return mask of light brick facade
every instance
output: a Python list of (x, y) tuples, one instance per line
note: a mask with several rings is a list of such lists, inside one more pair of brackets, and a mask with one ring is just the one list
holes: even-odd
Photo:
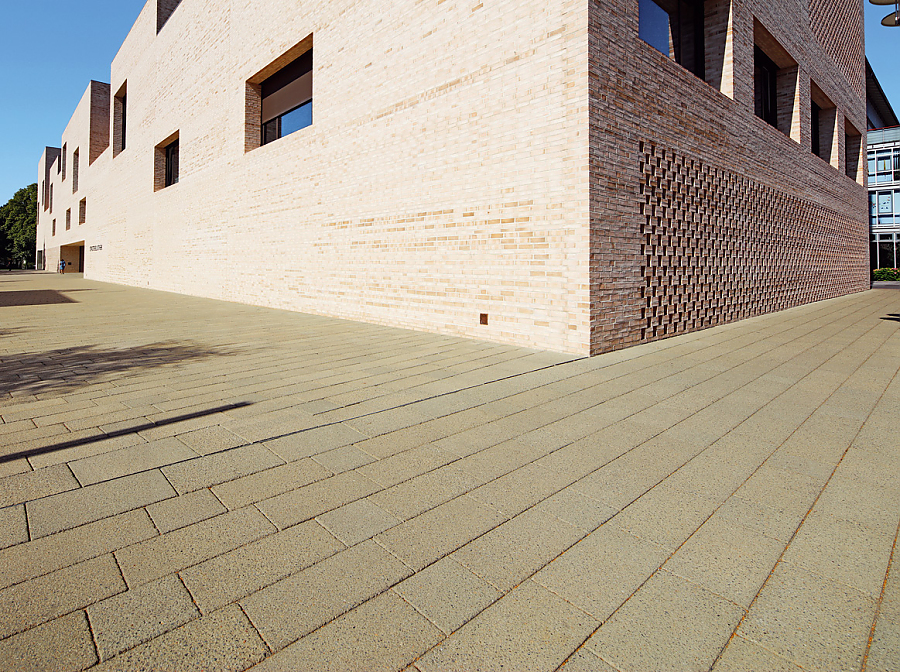
[[(57, 170), (60, 149), (47, 148), (40, 163), (38, 250), (46, 250), (47, 269), (84, 244), (87, 278), (582, 354), (596, 353), (869, 287), (863, 170), (846, 176), (845, 128), (865, 129), (861, 4), (834, 0), (706, 0), (706, 82), (698, 78), (638, 38), (638, 0), (336, 1), (249, 0), (242, 4), (211, 0), (149, 0), (111, 66), (111, 85), (92, 83), (61, 139), (69, 154), (80, 148), (79, 190)], [(289, 54), (314, 46), (312, 126), (259, 147), (259, 82)], [(778, 131), (754, 115), (753, 46), (766, 41), (794, 66), (779, 71), (779, 98), (790, 98)], [(834, 150), (828, 163), (810, 151), (810, 82), (834, 103)], [(180, 182), (160, 189), (159, 148), (176, 136), (180, 144)], [(125, 146), (117, 108), (127, 94)], [(73, 213), (71, 231), (59, 226), (69, 208)], [(822, 22), (831, 10), (845, 20)], [(85, 199), (85, 224), (75, 216)], [(53, 213), (45, 183), (54, 189)]]

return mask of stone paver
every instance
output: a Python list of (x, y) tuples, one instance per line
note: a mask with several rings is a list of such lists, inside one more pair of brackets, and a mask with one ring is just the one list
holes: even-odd
[(900, 595), (895, 548), (900, 517), (900, 450), (895, 436), (900, 403), (900, 330), (886, 315), (900, 313), (900, 293), (874, 290), (586, 359), (507, 346), (90, 282), (74, 275), (9, 273), (2, 290), (72, 290), (73, 303), (1, 308), (3, 385), (0, 389), (0, 668), (28, 670), (281, 670), (576, 670), (900, 670)]

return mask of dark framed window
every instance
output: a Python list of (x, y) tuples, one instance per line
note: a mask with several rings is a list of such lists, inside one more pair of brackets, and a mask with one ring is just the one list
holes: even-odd
[(173, 142), (165, 147), (165, 187), (171, 186), (179, 182), (179, 142), (177, 139)]
[(63, 144), (61, 155), (61, 166), (62, 180), (65, 181), (67, 172), (66, 170), (67, 166), (67, 145)]
[(821, 109), (815, 102), (811, 102), (811, 129), (812, 153), (821, 156), (821, 131), (820, 127), (821, 121), (820, 117)]
[(113, 155), (114, 157), (126, 149), (128, 107), (127, 94), (127, 82), (123, 83), (118, 92), (113, 99)]
[(266, 144), (312, 125), (312, 81), (313, 51), (310, 49), (280, 70), (263, 81), (260, 86), (261, 98), (261, 144)]
[(65, 228), (67, 231), (70, 230), (71, 226), (71, 209), (67, 209), (66, 211), (65, 224)]
[(82, 198), (79, 204), (79, 225), (85, 224), (86, 220), (86, 198)]
[(755, 115), (777, 128), (777, 89), (778, 67), (759, 47), (754, 47), (754, 61)]
[(80, 157), (79, 147), (78, 149), (77, 147), (73, 154), (72, 165), (72, 176), (73, 194), (78, 191), (79, 179)]
[(639, 37), (665, 55), (671, 58), (701, 79), (705, 78), (704, 9), (703, 0), (639, 0)]

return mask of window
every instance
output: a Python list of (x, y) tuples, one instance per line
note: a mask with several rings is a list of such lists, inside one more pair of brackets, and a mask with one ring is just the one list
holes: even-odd
[(179, 183), (179, 133), (176, 131), (157, 146), (154, 151), (154, 192)]
[(115, 96), (113, 102), (113, 155), (114, 157), (126, 149), (127, 125), (127, 82), (122, 85), (119, 91)]
[(700, 0), (639, 0), (639, 37), (666, 56), (671, 58), (701, 79), (705, 78), (704, 15), (704, 2)]
[(85, 224), (86, 220), (86, 198), (82, 198), (79, 204), (79, 225)]
[(42, 180), (42, 185), (41, 189), (42, 195), (42, 204), (45, 211), (48, 209), (48, 202), (49, 200), (47, 190), (46, 182)]
[(72, 165), (72, 179), (73, 187), (72, 192), (73, 194), (78, 191), (79, 169), (80, 159), (79, 154), (79, 150), (77, 147), (73, 154)]
[(49, 189), (49, 210), (52, 215), (53, 207), (53, 187), (52, 182)]
[[(860, 166), (862, 147), (862, 139), (861, 134), (850, 122), (845, 119), (845, 172), (847, 176), (856, 181), (861, 182), (860, 177)], [(900, 155), (899, 153), (897, 159), (900, 168)]]
[(54, 236), (55, 236), (56, 232), (56, 219), (53, 219), (52, 222), (52, 228), (51, 235)]
[(266, 144), (312, 125), (312, 50), (306, 53), (261, 83), (262, 113), (261, 120), (262, 130), (261, 144)]
[[(802, 99), (798, 95), (800, 80), (800, 70), (796, 61), (758, 20), (754, 18), (754, 111), (757, 116), (799, 144), (809, 141), (810, 135), (807, 129), (808, 117), (803, 114), (805, 105), (801, 105)], [(824, 146), (828, 140), (823, 136), (820, 143)], [(818, 106), (823, 109), (823, 103), (816, 99)]]
[(762, 119), (774, 127), (778, 127), (777, 104), (777, 78), (778, 68), (775, 64), (758, 46), (754, 48), (754, 64), (755, 112), (756, 116)]
[(247, 80), (245, 91), (245, 151), (252, 150), (312, 125), (313, 77), (313, 36), (309, 35)]
[(165, 148), (165, 186), (167, 187), (176, 184), (178, 180), (179, 142), (176, 140)]
[(65, 181), (66, 177), (66, 171), (67, 149), (67, 145), (63, 144), (61, 156), (61, 166), (62, 180)]
[(810, 85), (811, 107), (810, 124), (811, 146), (812, 153), (818, 156), (824, 161), (831, 163), (836, 169), (840, 168), (836, 148), (838, 114), (836, 107), (825, 93), (819, 88), (815, 82), (811, 80)]
[(71, 229), (71, 209), (67, 209), (66, 211), (65, 224), (65, 228), (67, 231)]
[(811, 104), (811, 124), (812, 146), (812, 153), (821, 156), (821, 143), (820, 120), (820, 114), (821, 110), (817, 104), (813, 101)]
[(181, 0), (157, 0), (157, 33), (159, 33), (179, 4)]

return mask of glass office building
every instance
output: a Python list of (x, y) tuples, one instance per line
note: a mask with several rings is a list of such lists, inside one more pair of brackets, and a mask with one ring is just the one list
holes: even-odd
[(871, 248), (870, 257), (871, 268), (900, 268), (900, 128), (895, 128), (872, 130), (868, 132), (868, 148), (867, 155), (869, 198), (870, 243)]

